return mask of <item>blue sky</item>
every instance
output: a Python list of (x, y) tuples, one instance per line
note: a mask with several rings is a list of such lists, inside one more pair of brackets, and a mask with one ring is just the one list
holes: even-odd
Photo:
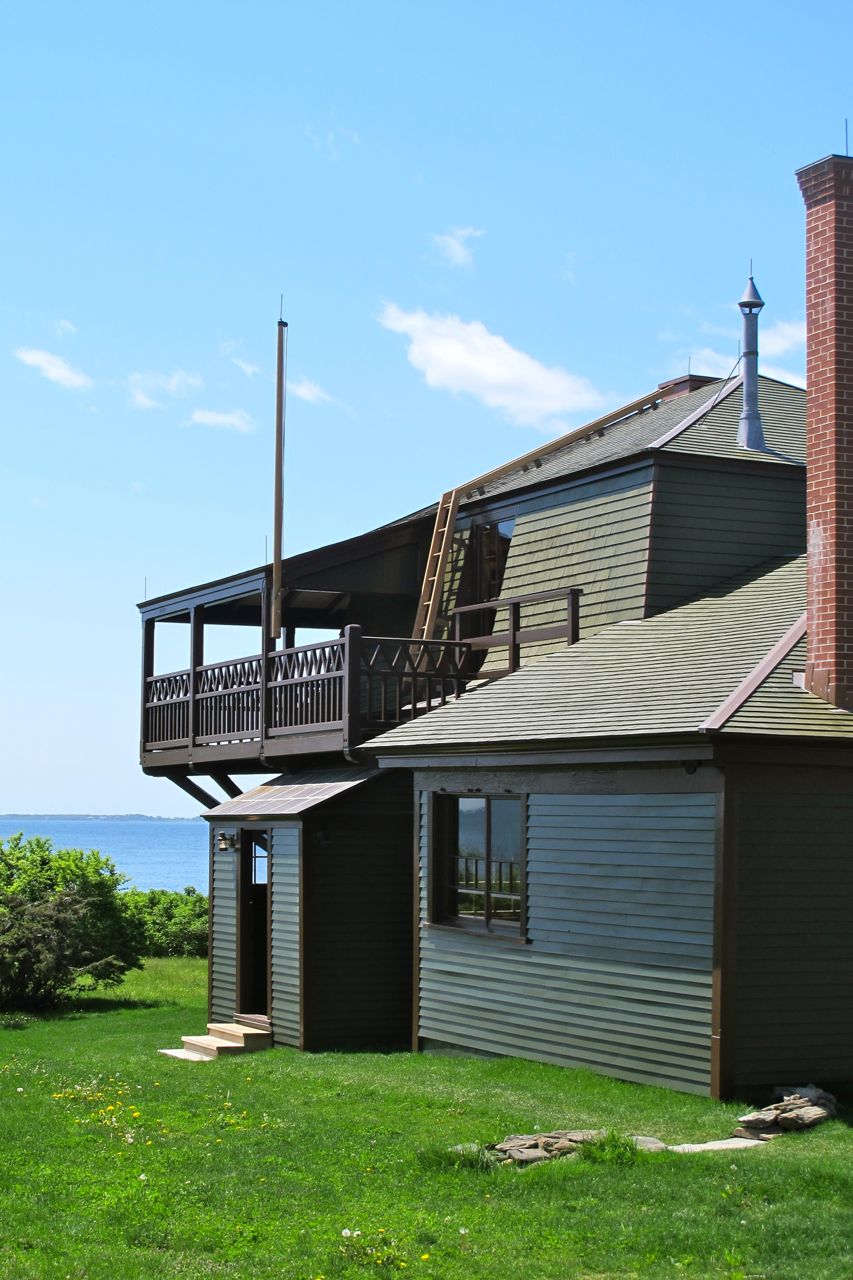
[(433, 501), (444, 490), (685, 370), (726, 373), (737, 356), (739, 298), (752, 257), (761, 294), (763, 368), (802, 379), (803, 212), (793, 170), (844, 146), (844, 115), (853, 114), (848, 55), (853, 27), (848, 4), (799, 4), (469, 3), (393, 4), (49, 3), (33, 0), (0, 16), (0, 116), (3, 139), (0, 335), (5, 486), (0, 811), (195, 813), (195, 805), (168, 782), (145, 779), (137, 767), (139, 598), (261, 564), (271, 527), (275, 324), (282, 291), (290, 336), (285, 543), (291, 553), (355, 533)]

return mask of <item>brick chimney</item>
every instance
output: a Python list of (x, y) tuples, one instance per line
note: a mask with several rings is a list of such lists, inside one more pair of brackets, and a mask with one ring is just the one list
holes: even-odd
[(834, 155), (798, 171), (797, 176), (806, 207), (807, 420), (808, 620), (808, 647), (805, 684), (808, 689), (836, 705), (853, 710), (853, 158)]

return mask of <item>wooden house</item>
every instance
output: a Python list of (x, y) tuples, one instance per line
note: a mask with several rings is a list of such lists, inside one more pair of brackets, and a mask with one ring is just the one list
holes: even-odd
[[(399, 1044), (531, 1057), (720, 1096), (818, 1077), (824, 1083), (853, 1076), (853, 721), (844, 629), (849, 587), (843, 511), (851, 379), (851, 161), (833, 156), (799, 175), (809, 209), (809, 395), (757, 373), (748, 324), (742, 376), (723, 382), (687, 377), (443, 497), (436, 508), (284, 563), (283, 637), (269, 641), (270, 567), (144, 603), (142, 768), (171, 778), (211, 807), (211, 1017), (269, 1026), (275, 1043), (310, 1049)], [(256, 628), (259, 652), (227, 663), (204, 663), (205, 626), (221, 622)], [(191, 637), (188, 669), (157, 672), (156, 629), (182, 622)], [(297, 628), (332, 625), (340, 638), (300, 647)], [(276, 776), (243, 794), (233, 778), (262, 769)], [(742, 300), (745, 322), (755, 321), (762, 302), (754, 291)], [(208, 775), (229, 797), (217, 804), (198, 777)]]

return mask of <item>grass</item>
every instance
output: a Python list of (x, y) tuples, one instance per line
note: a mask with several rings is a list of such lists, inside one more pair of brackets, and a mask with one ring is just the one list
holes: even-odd
[(611, 1277), (727, 1277), (731, 1280), (841, 1280), (853, 1277), (853, 1133), (841, 1119), (753, 1152), (627, 1157), (617, 1136), (602, 1145), (601, 1158), (559, 1162), (518, 1171), (448, 1152), (450, 1145), (496, 1141), (511, 1132), (585, 1126), (688, 1142), (726, 1135), (740, 1107), (533, 1063), (404, 1055), (303, 1055), (287, 1049), (196, 1065), (157, 1057), (155, 1050), (205, 1026), (205, 971), (201, 961), (162, 960), (131, 976), (116, 996), (86, 998), (65, 1016), (20, 1021), (0, 1030), (0, 1273), (4, 1280), (153, 1280), (157, 1278), (247, 1277), (256, 1280), (338, 1280), (392, 1272), (428, 1280), (469, 1277), (604, 1280)]

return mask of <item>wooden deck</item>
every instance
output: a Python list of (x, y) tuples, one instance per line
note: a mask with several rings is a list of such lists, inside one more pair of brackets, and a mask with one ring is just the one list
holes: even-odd
[(141, 761), (144, 771), (155, 774), (194, 765), (240, 772), (275, 767), (294, 754), (350, 751), (372, 736), (425, 713), (461, 695), (472, 673), (470, 644), (463, 641), (418, 641), (408, 638), (366, 637), (358, 626), (348, 626), (340, 639), (161, 674), (143, 675)]

